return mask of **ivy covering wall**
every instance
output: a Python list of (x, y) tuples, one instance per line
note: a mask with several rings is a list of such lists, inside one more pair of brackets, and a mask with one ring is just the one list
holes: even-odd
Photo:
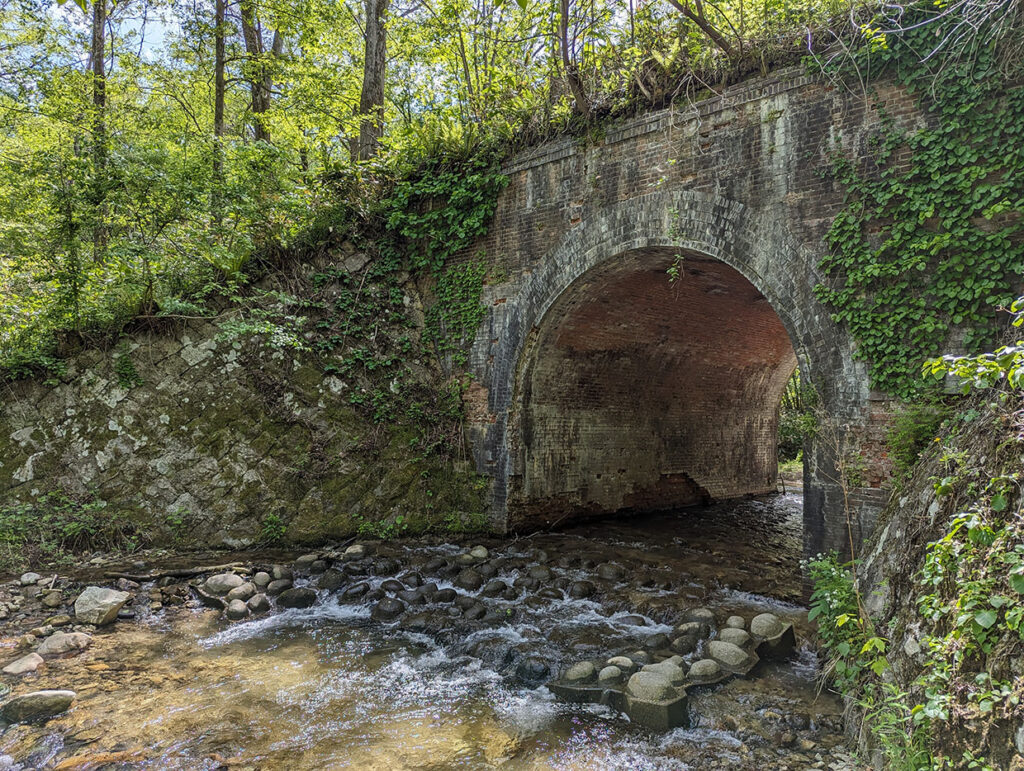
[[(974, 353), (994, 341), (1000, 309), (1016, 298), (1024, 272), (1024, 93), (1017, 68), (983, 28), (969, 50), (925, 57), (963, 19), (955, 13), (936, 20), (942, 6), (920, 4), (907, 11), (900, 35), (884, 34), (866, 27), (868, 41), (854, 56), (836, 67), (849, 83), (854, 71), (875, 81), (882, 75), (893, 78), (915, 96), (926, 116), (926, 126), (905, 130), (880, 106), (881, 123), (869, 143), (870, 162), (858, 164), (842, 153), (834, 154), (832, 172), (846, 191), (846, 206), (836, 218), (827, 236), (829, 254), (821, 265), (828, 279), (816, 291), (838, 321), (848, 325), (858, 344), (857, 355), (868, 362), (874, 386), (899, 397), (914, 397), (927, 385), (919, 376), (923, 360), (955, 348)], [(957, 329), (967, 330), (960, 340)]]

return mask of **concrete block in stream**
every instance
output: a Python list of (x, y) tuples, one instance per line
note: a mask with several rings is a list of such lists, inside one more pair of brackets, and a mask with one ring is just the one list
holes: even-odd
[(792, 654), (796, 646), (794, 629), (792, 623), (786, 622), (771, 613), (764, 613), (755, 617), (751, 622), (751, 634), (757, 641), (755, 649), (756, 653), (759, 657), (767, 659), (779, 659), (788, 657)]
[(640, 672), (633, 675), (626, 686), (607, 687), (594, 682), (581, 683), (564, 679), (547, 684), (548, 688), (562, 700), (572, 703), (593, 703), (602, 704), (625, 714), (634, 722), (654, 730), (665, 731), (678, 727), (689, 727), (688, 695), (684, 687), (674, 686), (667, 680), (653, 673)]

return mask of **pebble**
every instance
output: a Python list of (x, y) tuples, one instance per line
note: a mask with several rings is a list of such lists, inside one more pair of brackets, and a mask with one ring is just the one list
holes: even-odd
[(41, 576), (37, 573), (33, 572), (26, 572), (20, 576), (19, 580), (20, 586), (28, 586), (36, 584), (40, 580)]

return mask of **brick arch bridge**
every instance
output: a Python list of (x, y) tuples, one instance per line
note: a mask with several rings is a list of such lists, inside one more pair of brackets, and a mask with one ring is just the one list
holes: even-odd
[[(483, 299), (490, 309), (472, 347), (467, 431), (478, 470), (492, 477), (491, 523), (507, 530), (533, 529), (580, 517), (666, 508), (775, 490), (777, 406), (786, 381), (796, 364), (818, 392), (837, 429), (834, 439), (815, 441), (805, 454), (804, 546), (807, 553), (848, 546), (847, 509), (854, 514), (855, 538), (865, 536), (885, 498), (886, 470), (881, 447), (889, 401), (869, 389), (866, 368), (852, 357), (853, 342), (814, 297), (825, 232), (843, 197), (820, 172), (834, 143), (862, 156), (878, 116), (864, 100), (803, 76), (783, 73), (773, 78), (744, 83), (704, 102), (633, 118), (586, 147), (566, 138), (523, 153), (505, 168), (511, 183), (501, 197), (490, 233), (471, 251), (495, 266)], [(858, 487), (844, 492), (835, 479), (835, 451), (859, 455)], [(917, 121), (910, 102), (898, 91), (881, 88), (881, 101), (900, 121)]]

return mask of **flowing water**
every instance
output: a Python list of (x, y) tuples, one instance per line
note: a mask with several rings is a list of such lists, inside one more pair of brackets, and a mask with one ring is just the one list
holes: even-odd
[[(547, 566), (552, 575), (513, 600), (484, 599), (488, 617), (471, 622), (447, 608), (417, 607), (434, 625), (372, 619), (370, 604), (323, 590), (316, 606), (230, 625), (215, 610), (167, 609), (100, 633), (87, 653), (48, 664), (30, 686), (73, 688), (80, 696), (70, 712), (42, 726), (11, 726), (0, 738), (0, 752), (13, 756), (15, 768), (250, 769), (744, 769), (852, 768), (842, 744), (840, 701), (816, 688), (818, 662), (808, 646), (799, 572), (801, 499), (790, 495), (599, 523), (512, 541), (485, 541), (498, 576), (510, 585), (532, 567)], [(749, 618), (767, 609), (796, 624), (799, 650), (788, 662), (762, 663), (752, 676), (691, 693), (691, 727), (660, 733), (637, 726), (604, 707), (563, 704), (530, 678), (542, 675), (525, 665), (543, 661), (554, 675), (570, 663), (634, 651), (669, 630), (687, 607), (711, 607), (720, 622), (733, 613)], [(376, 556), (392, 557), (442, 588), (451, 586), (451, 573), (430, 574), (433, 567), (462, 553), (470, 546), (421, 541), (377, 546)], [(588, 599), (570, 599), (550, 587), (590, 579), (600, 590)], [(595, 566), (612, 562), (626, 569), (624, 581), (595, 579)], [(354, 576), (378, 587), (383, 577)]]

